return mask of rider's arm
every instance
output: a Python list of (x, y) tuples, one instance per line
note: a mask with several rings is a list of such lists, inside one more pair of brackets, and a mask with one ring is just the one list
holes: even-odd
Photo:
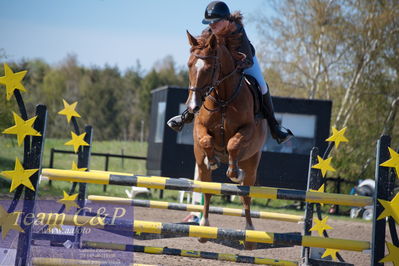
[(237, 31), (239, 31), (241, 35), (241, 45), (238, 50), (238, 52), (245, 54), (245, 58), (239, 62), (238, 63), (237, 65), (239, 69), (243, 69), (250, 68), (253, 64), (253, 58), (255, 54), (255, 50), (251, 43), (250, 42), (242, 25), (240, 25), (236, 26), (238, 27)]

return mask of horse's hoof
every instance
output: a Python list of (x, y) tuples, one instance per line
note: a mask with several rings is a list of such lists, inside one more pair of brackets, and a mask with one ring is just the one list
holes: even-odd
[(219, 163), (215, 162), (216, 163), (211, 163), (210, 166), (210, 170), (217, 170), (215, 169), (219, 168)]
[(258, 243), (254, 242), (246, 242), (245, 240), (244, 245), (244, 249), (247, 250), (254, 250), (256, 248), (256, 244)]
[(231, 170), (229, 167), (226, 174), (228, 176), (230, 180), (236, 183), (240, 183), (244, 180), (245, 174), (245, 173), (242, 169), (238, 168), (237, 170)]
[(220, 160), (216, 157), (213, 158), (213, 160), (209, 160), (208, 157), (205, 157), (204, 162), (208, 169), (209, 170), (217, 170), (215, 169), (219, 168), (220, 164)]

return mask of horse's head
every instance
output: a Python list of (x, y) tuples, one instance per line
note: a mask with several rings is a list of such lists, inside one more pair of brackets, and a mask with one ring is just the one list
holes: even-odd
[(217, 48), (217, 41), (215, 35), (210, 35), (210, 37), (197, 39), (194, 37), (187, 31), (188, 39), (191, 47), (190, 52), (190, 56), (188, 61), (189, 75), (189, 96), (186, 103), (190, 112), (194, 113), (198, 112), (202, 105), (205, 95), (211, 88), (215, 86), (218, 78), (220, 69)]

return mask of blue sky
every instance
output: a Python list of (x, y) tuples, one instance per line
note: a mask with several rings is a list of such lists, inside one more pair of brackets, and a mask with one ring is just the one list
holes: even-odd
[[(168, 55), (172, 55), (179, 67), (185, 67), (189, 49), (185, 32), (187, 28), (193, 35), (198, 35), (205, 26), (201, 24), (205, 8), (210, 0), (61, 0), (0, 0), (0, 48), (4, 48), (8, 61), (15, 61), (24, 58), (40, 58), (51, 64), (55, 64), (61, 61), (68, 53), (77, 55), (79, 63), (88, 66), (94, 65), (103, 66), (107, 63), (112, 66), (117, 66), (122, 70), (136, 65), (138, 59), (144, 70), (149, 70), (157, 60), (161, 59)], [(225, 0), (232, 11), (241, 10), (245, 17), (254, 17), (258, 11), (269, 12), (268, 2), (264, 0), (241, 1), (237, 0)], [(254, 23), (246, 23), (247, 35), (256, 47), (258, 41), (258, 36)]]

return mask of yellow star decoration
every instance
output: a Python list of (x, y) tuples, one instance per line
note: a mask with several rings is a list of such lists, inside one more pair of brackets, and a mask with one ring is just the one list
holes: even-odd
[[(320, 186), (320, 188), (316, 190), (312, 189), (308, 190), (311, 192), (317, 192), (324, 193), (325, 187), (324, 183), (323, 185)], [(324, 206), (324, 203), (318, 203), (322, 206)]]
[(323, 236), (323, 231), (333, 229), (332, 227), (326, 224), (327, 222), (328, 216), (326, 216), (326, 217), (321, 220), (320, 220), (317, 218), (314, 219), (315, 225), (309, 230), (312, 231), (317, 231), (319, 235), (319, 236)]
[(389, 167), (395, 168), (396, 175), (399, 179), (399, 154), (395, 152), (392, 148), (388, 147), (388, 148), (391, 158), (383, 163), (380, 164), (380, 166)]
[(27, 135), (36, 136), (41, 136), (41, 134), (33, 128), (33, 125), (37, 117), (36, 116), (28, 120), (24, 120), (14, 112), (13, 111), (14, 122), (15, 120), (15, 125), (11, 127), (4, 130), (3, 133), (6, 134), (13, 134), (17, 135), (18, 143), (19, 147), (21, 145), (24, 139)]
[(65, 145), (69, 145), (74, 146), (74, 151), (76, 154), (80, 146), (89, 146), (89, 144), (88, 143), (84, 141), (84, 136), (85, 138), (86, 133), (84, 133), (78, 136), (73, 132), (71, 132), (72, 140), (69, 141), (64, 144)]
[(77, 208), (79, 207), (77, 203), (75, 201), (78, 195), (78, 193), (72, 195), (68, 195), (68, 193), (64, 191), (63, 192), (63, 199), (58, 200), (57, 202), (65, 205), (67, 213), (69, 211), (71, 207), (75, 207)]
[(388, 216), (392, 216), (396, 223), (399, 223), (399, 192), (390, 202), (388, 201), (383, 200), (379, 199), (378, 200), (383, 206), (384, 207), (384, 211), (381, 213), (377, 219), (378, 220), (382, 219)]
[(312, 166), (312, 168), (319, 169), (321, 170), (322, 174), (322, 175), (324, 178), (327, 171), (333, 171), (334, 173), (335, 169), (330, 165), (332, 158), (332, 157), (327, 158), (326, 160), (323, 160), (323, 158), (319, 156), (317, 156), (318, 160), (318, 163)]
[(17, 221), (18, 217), (21, 212), (17, 212), (9, 213), (0, 205), (0, 224), (2, 231), (2, 239), (4, 239), (7, 235), (10, 230), (16, 230), (20, 232), (24, 232), (24, 230), (18, 225)]
[(348, 140), (344, 135), (347, 128), (346, 127), (338, 131), (335, 127), (332, 128), (333, 132), (333, 135), (326, 139), (326, 141), (331, 142), (335, 142), (335, 145), (337, 149), (340, 143), (341, 142), (348, 142)]
[(72, 170), (75, 171), (85, 171), (88, 169), (86, 168), (78, 168), (77, 164), (73, 161), (72, 162)]
[(312, 192), (317, 192), (324, 193), (324, 189), (325, 185), (323, 185), (325, 184), (321, 185), (319, 189), (315, 190), (313, 189), (308, 190)]
[(64, 109), (58, 112), (58, 114), (63, 115), (65, 115), (67, 118), (68, 123), (69, 123), (72, 117), (81, 117), (75, 110), (77, 103), (78, 102), (75, 102), (70, 105), (63, 99)]
[(337, 259), (337, 255), (336, 255), (339, 250), (335, 249), (326, 249), (326, 250), (323, 254), (321, 258), (328, 257), (326, 256), (331, 256), (334, 261), (338, 260)]
[(4, 66), (5, 76), (0, 77), (0, 84), (4, 84), (6, 87), (6, 100), (10, 100), (15, 90), (18, 89), (16, 90), (27, 91), (24, 87), (21, 82), (25, 75), (26, 75), (27, 71), (23, 71), (15, 73), (12, 70), (7, 64), (4, 64)]
[(30, 177), (38, 171), (38, 169), (29, 169), (25, 170), (22, 165), (18, 158), (16, 158), (15, 165), (15, 167), (13, 171), (4, 171), (0, 172), (1, 175), (12, 180), (10, 191), (11, 192), (15, 189), (21, 184), (25, 186), (34, 191), (36, 191), (35, 190), (30, 180)]
[(380, 263), (387, 262), (392, 262), (394, 266), (395, 265), (399, 265), (399, 247), (397, 247), (391, 243), (387, 242), (386, 243), (388, 248), (389, 254), (383, 258), (383, 259), (379, 261)]

